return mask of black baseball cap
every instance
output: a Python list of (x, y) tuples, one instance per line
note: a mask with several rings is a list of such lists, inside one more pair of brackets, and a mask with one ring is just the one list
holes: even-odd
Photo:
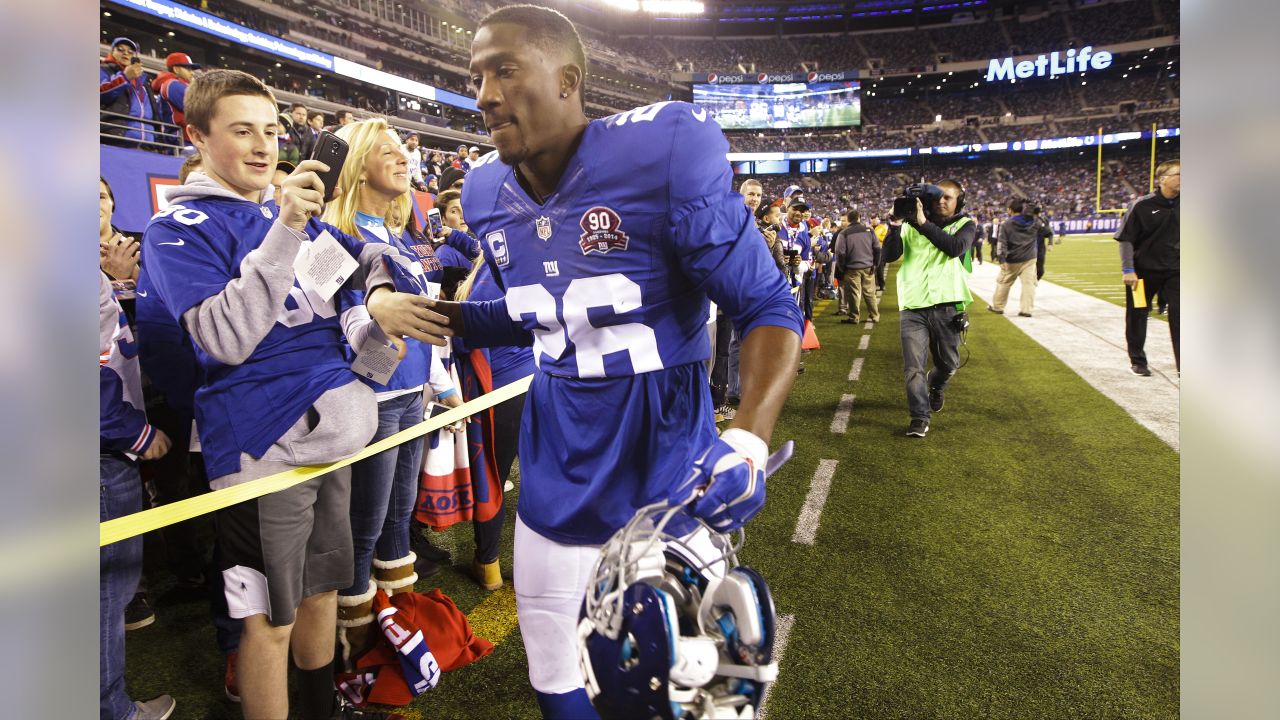
[(809, 210), (810, 208), (809, 204), (801, 197), (794, 197), (788, 206), (788, 209), (797, 208), (804, 210)]

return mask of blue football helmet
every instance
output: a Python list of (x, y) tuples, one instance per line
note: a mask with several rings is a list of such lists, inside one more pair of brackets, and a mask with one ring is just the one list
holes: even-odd
[(603, 720), (743, 720), (756, 717), (766, 686), (778, 676), (773, 654), (776, 613), (766, 581), (756, 570), (739, 565), (736, 556), (745, 536), (740, 529), (732, 536), (720, 533), (685, 512), (685, 505), (659, 503), (644, 508), (602, 548), (583, 605), (578, 628), (579, 660), (589, 697)]

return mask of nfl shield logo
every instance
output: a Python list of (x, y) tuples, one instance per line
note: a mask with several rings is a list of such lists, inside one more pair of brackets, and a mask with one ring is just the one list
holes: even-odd
[(552, 234), (551, 224), (548, 217), (543, 216), (537, 218), (535, 223), (538, 237), (544, 241), (549, 239)]

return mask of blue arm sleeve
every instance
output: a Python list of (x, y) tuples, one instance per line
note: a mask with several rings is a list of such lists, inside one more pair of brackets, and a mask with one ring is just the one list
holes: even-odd
[(172, 104), (174, 108), (180, 112), (185, 112), (185, 93), (187, 89), (187, 84), (177, 80), (173, 80), (165, 84), (163, 89), (165, 98)]
[(471, 301), (460, 303), (463, 320), (465, 342), (467, 347), (474, 349), (498, 346), (532, 346), (533, 342), (532, 334), (510, 319), (505, 298), (489, 301)]
[(727, 143), (717, 123), (689, 112), (683, 112), (675, 127), (668, 181), (670, 207), (670, 237), (685, 272), (728, 315), (743, 338), (756, 326), (767, 325), (788, 328), (802, 336), (803, 320), (799, 307), (791, 296), (786, 282), (776, 267), (750, 213), (739, 196), (731, 192), (732, 175), (726, 158)]

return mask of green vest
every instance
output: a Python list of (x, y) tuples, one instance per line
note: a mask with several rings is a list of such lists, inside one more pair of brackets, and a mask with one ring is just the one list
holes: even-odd
[[(973, 301), (964, 275), (972, 272), (968, 250), (961, 257), (951, 258), (937, 248), (922, 234), (907, 223), (903, 223), (900, 233), (903, 245), (903, 260), (897, 276), (897, 287), (901, 309), (919, 309), (945, 303), (957, 303), (963, 308)], [(967, 223), (973, 221), (968, 217), (962, 217), (944, 228), (945, 232), (953, 235)]]

